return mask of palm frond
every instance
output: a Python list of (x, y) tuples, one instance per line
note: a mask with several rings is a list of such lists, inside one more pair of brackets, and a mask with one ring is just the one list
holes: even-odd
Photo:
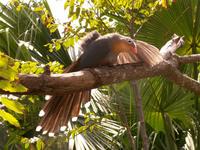
[[(6, 5), (0, 3), (1, 10), (0, 15), (0, 36), (1, 40), (0, 49), (5, 53), (11, 56), (11, 57), (23, 60), (36, 60), (42, 63), (46, 63), (50, 61), (57, 61), (65, 65), (70, 65), (71, 60), (68, 54), (67, 49), (62, 46), (59, 51), (49, 52), (48, 47), (44, 46), (49, 43), (53, 39), (59, 39), (60, 35), (58, 31), (54, 33), (50, 33), (46, 26), (42, 23), (39, 16), (34, 11), (30, 9), (33, 6), (25, 4), (21, 11), (17, 11), (13, 5)], [(49, 8), (47, 3), (45, 3), (46, 9), (50, 12)]]

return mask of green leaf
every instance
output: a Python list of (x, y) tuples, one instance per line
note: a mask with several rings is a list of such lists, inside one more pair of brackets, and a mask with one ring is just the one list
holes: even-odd
[[(54, 24), (52, 15), (48, 5), (44, 0), (44, 5), (40, 3), (40, 4), (34, 2), (32, 3), (26, 3), (21, 11), (17, 12), (15, 5), (11, 6), (2, 4), (0, 1), (0, 5), (2, 9), (2, 13), (0, 13), (0, 35), (1, 39), (0, 46), (1, 47), (0, 51), (5, 53), (9, 55), (10, 57), (15, 58), (19, 60), (35, 60), (43, 63), (47, 63), (54, 60), (58, 61), (66, 66), (70, 64), (71, 60), (66, 50), (62, 46), (59, 51), (55, 51), (51, 53), (48, 51), (48, 47), (43, 46), (48, 43), (53, 39), (59, 39), (60, 35), (58, 31), (54, 32), (56, 34), (51, 34), (47, 28), (47, 24), (42, 24), (40, 19), (47, 9), (49, 21)], [(52, 31), (55, 30), (57, 25), (52, 26)], [(44, 13), (40, 13), (41, 7), (44, 7), (43, 11)], [(0, 59), (0, 63), (4, 62), (1, 58)], [(8, 29), (8, 34), (5, 33)], [(34, 8), (36, 8), (35, 10), (34, 12)], [(47, 15), (43, 16), (47, 17)]]
[(74, 46), (75, 40), (74, 42), (74, 38), (70, 38), (66, 39), (63, 43), (63, 46), (67, 48), (67, 47)]
[(75, 0), (71, 0), (69, 4), (70, 8), (69, 6), (69, 12), (68, 17), (70, 18), (74, 13), (74, 9), (75, 5), (73, 4), (75, 4)]
[(56, 50), (60, 50), (61, 46), (60, 42), (58, 41), (56, 41), (55, 44), (55, 48)]
[(8, 65), (7, 69), (0, 69), (0, 77), (4, 77), (3, 78), (8, 80), (13, 81), (17, 78), (16, 75), (17, 77), (17, 72), (14, 70), (9, 66)]
[(20, 129), (20, 125), (18, 121), (14, 116), (9, 113), (5, 112), (5, 111), (0, 109), (0, 117), (2, 117), (5, 121), (9, 121), (8, 122), (16, 127), (19, 127)]
[(25, 149), (27, 149), (31, 146), (30, 145), (29, 143), (25, 143)]
[(8, 58), (4, 56), (4, 54), (0, 52), (0, 68), (6, 68), (8, 64)]
[(15, 89), (13, 89), (11, 83), (9, 81), (5, 80), (0, 80), (0, 89), (3, 89), (5, 91), (9, 91), (11, 92)]
[(36, 144), (37, 150), (43, 150), (45, 146), (44, 142), (40, 139), (39, 139)]
[(76, 10), (76, 17), (78, 18), (80, 14), (80, 7), (77, 7)]
[(17, 61), (13, 64), (15, 65), (11, 68), (15, 71), (18, 72), (18, 70), (20, 66), (20, 62)]
[(49, 25), (48, 26), (48, 27), (51, 33), (54, 33), (56, 30), (57, 32), (58, 26), (57, 24), (51, 24)]
[(0, 80), (0, 89), (3, 89), (4, 91), (15, 92), (26, 92), (27, 90), (27, 88), (20, 84), (13, 82), (12, 82), (5, 80)]
[(37, 6), (39, 7), (35, 7), (34, 10), (36, 12), (43, 11), (45, 9), (41, 6)]
[(0, 97), (0, 100), (2, 103), (3, 104), (9, 109), (17, 113), (22, 114), (23, 114), (23, 112), (25, 109), (23, 105), (15, 100), (11, 100), (5, 97)]
[(64, 9), (66, 9), (70, 4), (71, 3), (67, 0), (64, 4)]
[(17, 11), (21, 11), (23, 7), (23, 5), (21, 4), (17, 6), (16, 9)]
[(21, 84), (13, 82), (12, 85), (14, 87), (15, 91), (13, 92), (26, 92), (28, 89), (24, 86)]
[(145, 119), (149, 125), (155, 129), (155, 130), (159, 132), (159, 131), (163, 131), (164, 133), (164, 123), (162, 115), (160, 112), (148, 112), (147, 117)]

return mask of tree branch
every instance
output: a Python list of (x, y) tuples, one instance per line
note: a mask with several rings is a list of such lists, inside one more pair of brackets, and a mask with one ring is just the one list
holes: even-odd
[(200, 62), (200, 54), (192, 54), (194, 55), (183, 56), (173, 55), (173, 57), (175, 57), (178, 61), (180, 64), (184, 64), (191, 63)]
[(176, 67), (170, 65), (167, 72), (164, 75), (166, 78), (170, 80), (174, 83), (182, 87), (186, 88), (186, 89), (191, 91), (197, 94), (198, 95), (200, 95), (200, 83), (197, 81), (191, 78), (186, 75), (182, 74)]
[[(48, 94), (52, 95), (55, 94), (62, 94), (68, 92), (90, 89), (105, 85), (121, 82), (127, 80), (137, 80), (149, 77), (163, 75), (169, 79), (173, 82), (189, 90), (194, 91), (198, 95), (200, 95), (200, 84), (196, 81), (191, 78), (187, 77), (186, 75), (182, 75), (177, 69), (180, 59), (180, 63), (184, 63), (194, 61), (194, 59), (188, 58), (185, 56), (183, 57), (172, 57), (168, 61), (164, 61), (157, 65), (151, 68), (144, 66), (138, 66), (134, 64), (127, 64), (119, 65), (111, 67), (104, 67), (89, 69), (71, 73), (55, 74), (49, 75), (43, 75), (23, 74), (19, 75), (19, 83), (23, 84), (24, 86), (28, 88), (28, 92), (22, 92), (18, 93), (14, 92), (9, 92), (1, 90), (0, 91), (1, 94)], [(199, 58), (199, 54), (197, 57), (193, 54), (192, 58)], [(182, 79), (178, 79), (179, 76)]]
[[(99, 86), (104, 85), (121, 82), (125, 80), (129, 80), (136, 79), (136, 80), (144, 78), (149, 77), (160, 75), (161, 69), (162, 71), (165, 67), (165, 63), (161, 63), (161, 64), (152, 68), (141, 66), (135, 66), (135, 64), (127, 64), (119, 65), (111, 67), (104, 67), (89, 69), (84, 70), (76, 72), (59, 74), (45, 75), (23, 74), (19, 75), (19, 82), (29, 89), (27, 92), (17, 93), (15, 94), (62, 94), (68, 92), (83, 90), (99, 87)], [(12, 93), (14, 92), (10, 92), (2, 91), (1, 89), (0, 93)]]
[(117, 106), (119, 107), (117, 113), (118, 111), (118, 113), (120, 117), (120, 119), (124, 127), (126, 127), (127, 131), (127, 136), (128, 136), (131, 149), (132, 150), (136, 150), (136, 145), (134, 137), (132, 135), (130, 125), (129, 127), (128, 122), (126, 114), (123, 112), (125, 112), (122, 102), (123, 99), (121, 95), (115, 90), (113, 86), (111, 86), (111, 87), (115, 94), (116, 100), (119, 105)]
[(140, 133), (142, 140), (143, 144), (143, 148), (144, 150), (148, 150), (149, 148), (149, 141), (148, 136), (146, 131), (145, 122), (143, 108), (142, 103), (142, 99), (138, 84), (137, 83), (136, 81), (132, 80), (131, 82), (131, 86), (132, 85), (135, 96), (135, 100), (136, 108), (137, 116), (139, 121)]
[(170, 40), (160, 49), (160, 53), (163, 57), (165, 59), (171, 58), (170, 57), (173, 52), (174, 54), (176, 50), (184, 44), (184, 40), (182, 39), (185, 37), (180, 37), (175, 34), (174, 34), (171, 40)]
[[(109, 84), (118, 83), (127, 80), (137, 80), (149, 77), (157, 76), (162, 75), (173, 82), (180, 86), (185, 88), (199, 95), (200, 95), (200, 83), (193, 79), (187, 76), (182, 74), (177, 68), (178, 68), (180, 64), (190, 63), (200, 61), (200, 56), (199, 54), (187, 56), (176, 56), (171, 54), (170, 45), (165, 47), (167, 47), (168, 51), (164, 51), (166, 56), (166, 60), (155, 66), (150, 68), (142, 65), (136, 64), (126, 64), (109, 67), (103, 67), (87, 69), (81, 71), (70, 73), (58, 74), (48, 75), (42, 74), (44, 75), (37, 75), (23, 74), (19, 75), (19, 83), (23, 84), (24, 86), (28, 88), (28, 92), (21, 92), (19, 93), (0, 90), (0, 94), (21, 94), (19, 95), (28, 94), (51, 94), (49, 95), (57, 94), (61, 94), (74, 91), (86, 90)], [(171, 41), (177, 43), (181, 46), (180, 42), (176, 40)], [(174, 43), (171, 43), (172, 46), (177, 48), (178, 46), (174, 46)]]

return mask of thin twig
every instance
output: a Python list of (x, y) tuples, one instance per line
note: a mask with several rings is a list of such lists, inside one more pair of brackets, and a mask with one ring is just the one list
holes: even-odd
[(132, 80), (131, 82), (131, 86), (132, 85), (135, 96), (135, 97), (136, 111), (140, 125), (140, 134), (142, 139), (143, 147), (144, 150), (148, 150), (149, 148), (149, 141), (146, 131), (144, 116), (142, 104), (142, 99), (140, 91), (138, 85), (137, 81)]
[(127, 134), (129, 141), (132, 150), (136, 150), (136, 146), (134, 138), (133, 138), (130, 126), (128, 124), (127, 118), (124, 112), (125, 112), (122, 102), (121, 103), (122, 98), (120, 94), (118, 94), (118, 93), (114, 88), (112, 85), (111, 88), (115, 94), (116, 95), (120, 97), (118, 98), (116, 98), (119, 108), (118, 114), (119, 114), (121, 120), (123, 125), (125, 126), (127, 130)]
[[(149, 142), (148, 137), (146, 131), (145, 123), (144, 119), (144, 115), (142, 107), (142, 98), (140, 92), (140, 90), (138, 86), (137, 80), (132, 80), (131, 83), (135, 96), (134, 100), (135, 98), (136, 107), (136, 111), (138, 118), (138, 120), (140, 124), (140, 126), (138, 126), (138, 128), (140, 131), (140, 136), (141, 134), (143, 148), (144, 150), (148, 150), (149, 148)], [(132, 12), (131, 16), (132, 16), (130, 23), (130, 34), (132, 39), (135, 35), (134, 30), (134, 16), (133, 12), (134, 8), (134, 0), (132, 0), (132, 9), (131, 14)]]

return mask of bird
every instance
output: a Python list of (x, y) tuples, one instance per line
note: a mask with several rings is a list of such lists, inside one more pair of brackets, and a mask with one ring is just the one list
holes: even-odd
[[(127, 36), (122, 35), (118, 33), (111, 33), (104, 35), (100, 35), (96, 30), (87, 34), (81, 41), (79, 46), (82, 52), (82, 54), (77, 61), (73, 62), (70, 66), (65, 69), (65, 73), (78, 71), (87, 68), (91, 68), (101, 66), (111, 66), (116, 64), (120, 64), (138, 62), (143, 62), (149, 66), (153, 66), (163, 61), (163, 59), (159, 52), (157, 48), (145, 42), (141, 41), (137, 41)], [(90, 90), (86, 90), (84, 91), (76, 91), (68, 93), (64, 93), (63, 95), (53, 95), (44, 105), (42, 109), (39, 113), (39, 116), (43, 118), (41, 119), (35, 131), (43, 131), (43, 135), (44, 134), (48, 133), (50, 137), (61, 131), (65, 131), (67, 127), (68, 121), (73, 117), (78, 116), (81, 107), (81, 103), (86, 103), (90, 98)]]

